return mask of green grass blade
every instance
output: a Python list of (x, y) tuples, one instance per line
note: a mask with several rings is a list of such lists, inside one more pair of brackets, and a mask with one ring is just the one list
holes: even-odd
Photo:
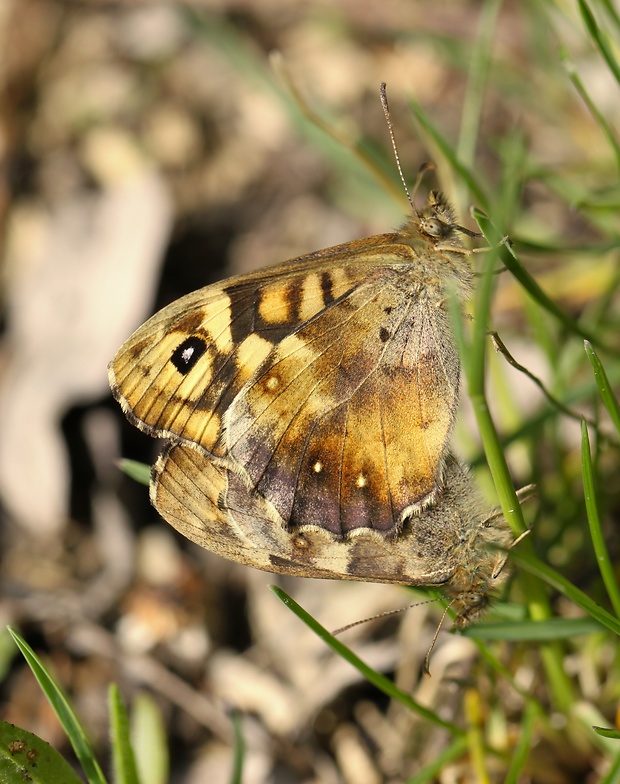
[(429, 722), (445, 729), (455, 736), (462, 736), (464, 731), (455, 725), (440, 718), (437, 714), (422, 706), (401, 690), (389, 679), (374, 670), (366, 664), (341, 642), (333, 636), (287, 594), (277, 586), (271, 585), (270, 590), (325, 643), (360, 672), (366, 679), (390, 698), (397, 701)]
[[(512, 245), (506, 244), (500, 251), (501, 259), (504, 265), (532, 298), (536, 302), (551, 314), (570, 331), (595, 344), (601, 344), (596, 335), (591, 335), (581, 327), (544, 292), (536, 281), (522, 265)], [(496, 243), (502, 238), (497, 229), (486, 215), (475, 207), (472, 213), (482, 232), (491, 244)]]
[[(485, 353), (490, 310), (494, 283), (493, 275), (496, 253), (504, 249), (491, 248), (485, 260), (485, 268), (481, 283), (476, 292), (471, 346), (467, 344), (460, 321), (455, 317), (453, 305), (453, 322), (465, 373), (469, 393), (488, 464), (499, 499), (502, 512), (513, 533), (518, 536), (526, 530), (523, 514), (511, 478), (503, 448), (490, 413), (485, 390)], [(549, 642), (542, 645), (541, 654), (556, 706), (562, 710), (568, 710), (574, 699), (573, 688), (564, 668), (562, 652), (556, 642)], [(543, 621), (551, 616), (548, 597), (542, 583), (520, 574), (519, 579), (524, 592), (529, 615), (534, 620)], [(492, 230), (490, 242), (494, 243), (498, 239), (488, 220), (485, 227)], [(532, 547), (527, 537), (520, 550), (530, 552)]]
[(620, 17), (613, 3), (613, 0), (599, 0), (600, 4), (604, 7), (612, 22), (616, 27), (619, 32), (620, 30)]
[(585, 0), (578, 0), (578, 5), (587, 30), (595, 45), (600, 52), (608, 66), (611, 73), (620, 85), (620, 68), (607, 39), (598, 26), (593, 14)]
[(493, 215), (497, 225), (503, 227), (506, 232), (519, 218), (522, 207), (521, 202), (525, 178), (529, 176), (529, 151), (525, 134), (515, 128), (510, 135), (502, 141), (499, 151), (501, 155), (502, 165), (502, 173), (499, 193), (493, 199)]
[(32, 733), (6, 722), (0, 722), (0, 783), (5, 784), (22, 784), (27, 781), (33, 784), (83, 784), (81, 780), (61, 754), (48, 743)]
[(0, 629), (0, 682), (3, 682), (10, 670), (11, 665), (15, 657), (19, 655), (19, 654), (7, 629)]
[(115, 784), (140, 784), (130, 739), (129, 722), (127, 712), (116, 684), (110, 684), (108, 691), (108, 698), (110, 717), (110, 737), (114, 778)]
[(528, 759), (530, 751), (534, 745), (533, 740), (533, 736), (535, 721), (540, 714), (540, 712), (534, 703), (528, 702), (525, 708), (521, 721), (521, 727), (516, 746), (514, 750), (508, 771), (504, 780), (504, 784), (518, 784), (522, 779), (521, 777)]
[(528, 620), (507, 622), (477, 623), (461, 631), (462, 635), (473, 639), (489, 641), (494, 640), (500, 640), (514, 642), (538, 642), (567, 639), (604, 631), (604, 627), (596, 620), (588, 616), (583, 618), (549, 618), (542, 621)]
[(471, 767), (476, 781), (480, 784), (491, 784), (484, 747), (481, 696), (473, 687), (465, 689), (464, 696), (464, 710), (467, 727), (468, 748)]
[(480, 23), (478, 36), (471, 55), (466, 93), (463, 108), (459, 140), (456, 156), (459, 161), (470, 170), (475, 166), (475, 156), (485, 91), (491, 61), (491, 57), (497, 18), (502, 0), (492, 0), (483, 4), (480, 16)]
[(595, 726), (593, 728), (596, 733), (602, 737), (620, 740), (620, 730), (615, 729), (611, 729)]
[(465, 336), (456, 299), (451, 297), (449, 302), (455, 334), (470, 397), (488, 464), (498, 495), (503, 513), (515, 536), (522, 534), (526, 528), (521, 508), (510, 475), (506, 461), (503, 448), (491, 417), (485, 393), (485, 376), (487, 336), (488, 332), (487, 327), (494, 284), (493, 271), (497, 252), (491, 249), (485, 259), (485, 270), (476, 291), (471, 342)]
[(234, 743), (233, 768), (230, 779), (230, 784), (242, 784), (243, 780), (243, 771), (245, 755), (245, 740), (243, 732), (243, 726), (241, 716), (238, 711), (233, 711), (231, 717), (234, 734)]
[(600, 360), (590, 342), (586, 341), (584, 343), (586, 354), (592, 366), (594, 373), (594, 377), (602, 400), (620, 436), (620, 407), (614, 394), (605, 370)]
[(569, 56), (565, 48), (561, 46), (560, 54), (565, 68), (571, 81), (579, 95), (584, 102), (599, 127), (606, 137), (616, 159), (616, 166), (620, 169), (620, 145), (619, 145), (612, 127), (591, 98), (579, 76), (572, 61)]
[(140, 781), (150, 784), (166, 784), (169, 780), (169, 770), (170, 766), (167, 735), (163, 718), (156, 702), (148, 693), (139, 692), (133, 700), (131, 714), (131, 740)]
[(520, 547), (511, 551), (511, 560), (521, 568), (538, 577), (563, 595), (569, 599), (602, 625), (616, 634), (620, 636), (620, 620), (612, 615), (560, 574), (529, 553), (522, 552)]
[(466, 736), (461, 736), (453, 739), (451, 743), (447, 745), (435, 759), (416, 774), (407, 780), (406, 784), (427, 784), (430, 782), (436, 782), (438, 774), (450, 763), (461, 757), (466, 753), (468, 746), (468, 742)]
[(507, 665), (493, 654), (490, 648), (481, 641), (472, 636), (472, 640), (479, 651), (482, 658), (496, 674), (496, 678), (501, 678), (513, 689), (515, 693), (520, 695), (525, 702), (533, 702), (539, 709), (542, 715), (545, 709), (536, 697), (529, 691), (518, 683), (515, 679), (514, 674)]
[(600, 572), (612, 605), (618, 617), (620, 618), (620, 590), (616, 578), (614, 568), (610, 560), (602, 530), (596, 495), (596, 491), (588, 430), (586, 423), (582, 421), (582, 470), (586, 508), (591, 538)]
[(150, 484), (151, 467), (150, 466), (137, 461), (123, 458), (117, 464), (121, 471), (131, 478), (138, 482), (147, 486)]
[(482, 187), (466, 166), (460, 162), (452, 145), (447, 142), (430, 120), (419, 104), (410, 99), (408, 105), (420, 127), (438, 149), (441, 155), (467, 186), (474, 197), (484, 209), (489, 210), (489, 201)]
[(24, 657), (45, 695), (50, 703), (68, 738), (90, 784), (106, 784), (106, 780), (96, 759), (92, 748), (83, 729), (63, 692), (31, 648), (14, 629), (8, 627), (9, 632)]

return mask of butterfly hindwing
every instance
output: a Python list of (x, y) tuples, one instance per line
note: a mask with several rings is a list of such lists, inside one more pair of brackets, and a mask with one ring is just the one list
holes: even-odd
[(186, 537), (209, 550), (227, 558), (263, 570), (304, 577), (318, 577), (420, 585), (443, 585), (453, 578), (462, 559), (463, 548), (474, 548), (481, 531), (480, 514), (469, 479), (458, 462), (449, 456), (446, 469), (450, 482), (423, 516), (408, 519), (398, 537), (387, 537), (371, 531), (361, 531), (349, 540), (341, 540), (319, 526), (306, 526), (297, 531), (287, 530), (275, 511), (257, 494), (247, 487), (232, 467), (188, 446), (170, 444), (154, 466), (151, 499), (162, 516)]

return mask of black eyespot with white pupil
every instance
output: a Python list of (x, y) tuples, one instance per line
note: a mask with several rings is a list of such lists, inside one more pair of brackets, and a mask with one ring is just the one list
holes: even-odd
[(207, 347), (205, 341), (200, 337), (196, 336), (192, 336), (180, 344), (175, 350), (171, 357), (171, 361), (175, 367), (181, 374), (185, 375), (190, 372), (205, 352)]

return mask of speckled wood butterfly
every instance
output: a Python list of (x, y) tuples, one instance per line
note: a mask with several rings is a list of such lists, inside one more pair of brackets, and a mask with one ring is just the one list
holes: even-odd
[(170, 440), (152, 472), (151, 501), (163, 517), (188, 538), (223, 556), (257, 568), (300, 576), (340, 578), (418, 585), (442, 585), (453, 603), (459, 625), (464, 625), (487, 604), (490, 589), (496, 585), (509, 535), (503, 519), (485, 520), (471, 480), (447, 447), (455, 419), (459, 384), (459, 359), (448, 311), (449, 295), (465, 300), (471, 292), (473, 274), (460, 235), (472, 233), (456, 224), (453, 212), (443, 194), (432, 191), (424, 209), (416, 210), (400, 231), (349, 242), (203, 288), (170, 304), (142, 325), (121, 348), (109, 367), (110, 387), (130, 421), (150, 435)]

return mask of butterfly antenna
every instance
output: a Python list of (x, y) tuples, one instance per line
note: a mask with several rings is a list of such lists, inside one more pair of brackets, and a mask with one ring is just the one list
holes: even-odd
[[(499, 563), (497, 568), (492, 574), (492, 579), (497, 579), (503, 570), (508, 560), (508, 555), (506, 555), (503, 560)], [(530, 529), (527, 529), (516, 538), (510, 545), (509, 550), (513, 549), (517, 545), (527, 536), (530, 534)]]
[(420, 184), (426, 172), (435, 168), (434, 164), (429, 162), (425, 163), (421, 166), (413, 188), (413, 195), (410, 193), (404, 176), (396, 141), (387, 98), (386, 84), (384, 81), (380, 86), (380, 97), (389, 133), (398, 172), (409, 203), (416, 216), (418, 213), (415, 204), (415, 197)]
[[(524, 503), (532, 498), (536, 496), (536, 484), (528, 484), (517, 490), (516, 494), (520, 504)], [(488, 527), (489, 523), (499, 518), (503, 517), (503, 513), (500, 508), (486, 518), (483, 522), (481, 527)], [(524, 533), (518, 537), (518, 539), (510, 546), (512, 547), (522, 540)]]
[(527, 501), (536, 496), (536, 484), (529, 484), (522, 487), (515, 492), (520, 503), (523, 503)]
[(436, 630), (424, 660), (424, 674), (430, 677), (430, 658), (438, 638), (439, 633), (449, 609), (455, 600), (452, 600), (446, 607), (443, 613)]
[(347, 625), (339, 628), (331, 632), (332, 636), (336, 636), (350, 629), (363, 624), (380, 618), (389, 617), (398, 614), (414, 607), (438, 601), (440, 599), (430, 599), (428, 600), (420, 601), (401, 608), (385, 611), (364, 619), (358, 620)]

